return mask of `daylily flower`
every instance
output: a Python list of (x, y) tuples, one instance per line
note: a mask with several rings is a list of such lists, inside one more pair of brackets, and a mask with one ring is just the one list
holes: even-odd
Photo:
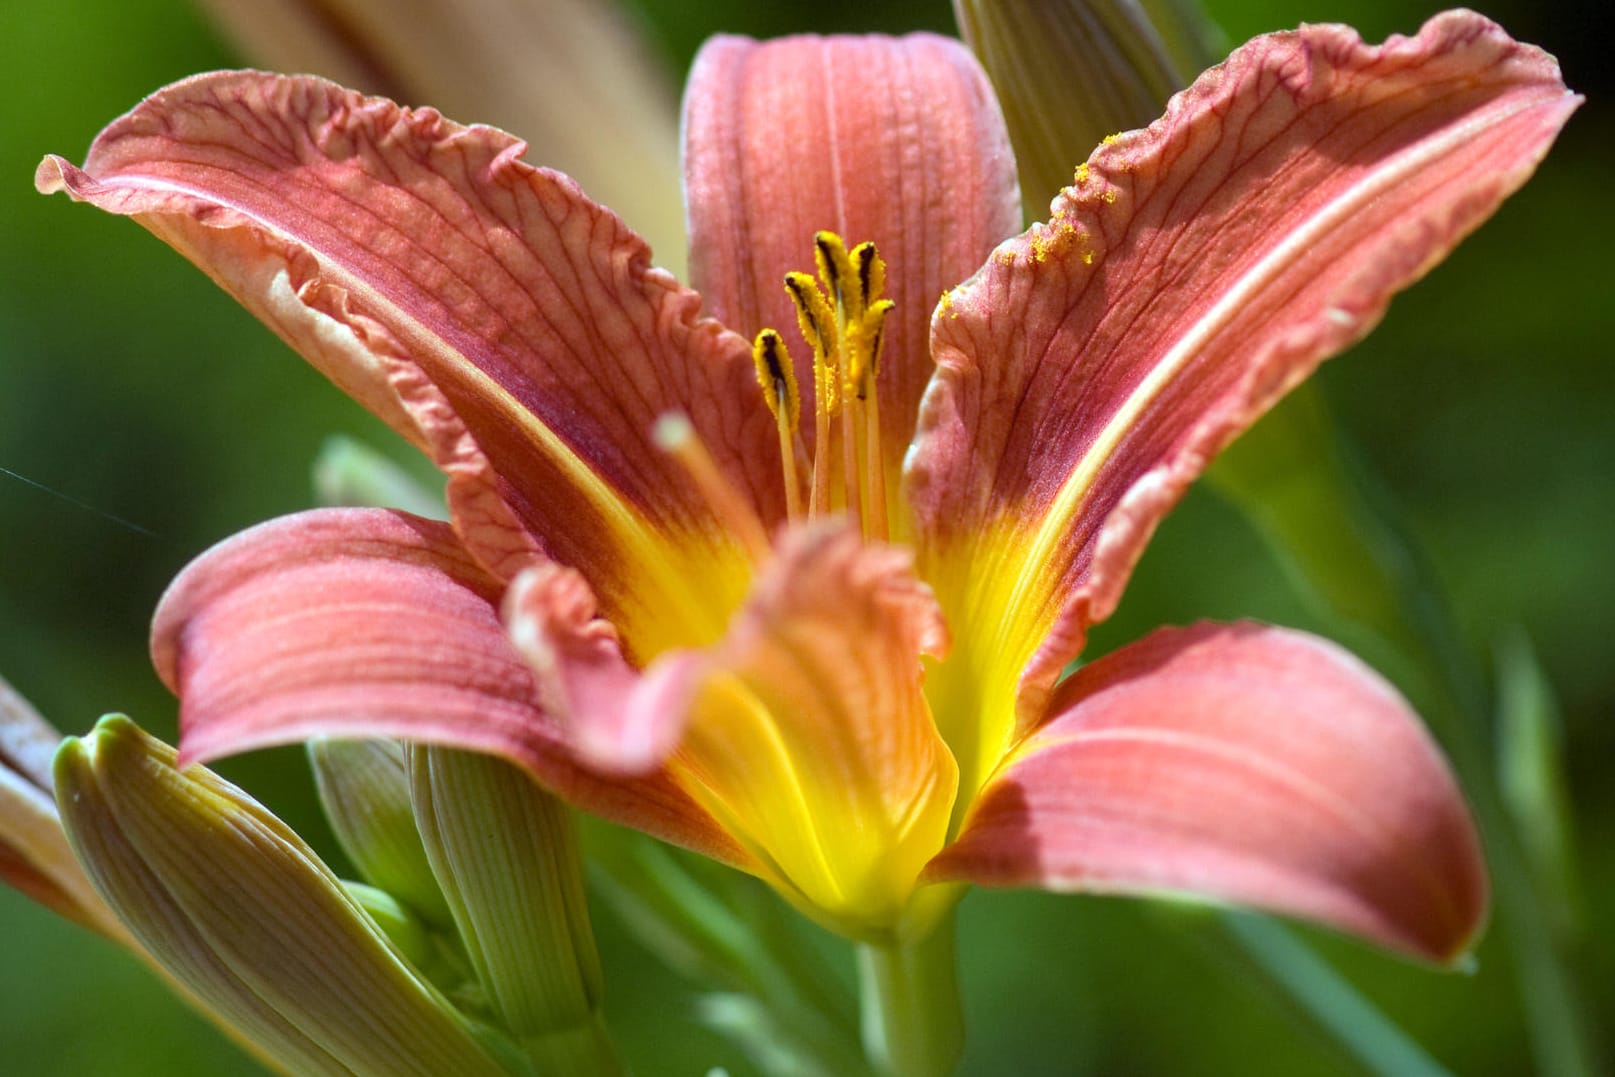
[(1390, 301), (1523, 183), (1575, 106), (1551, 59), (1470, 12), (1451, 12), (1378, 48), (1327, 25), (1255, 39), (1174, 99), (1159, 122), (1101, 145), (1037, 226), (1020, 235), (1016, 177), (997, 103), (970, 54), (940, 37), (712, 41), (696, 61), (684, 107), (692, 292), (652, 265), (646, 244), (563, 175), (523, 164), (520, 141), (307, 78), (219, 72), (168, 86), (100, 135), (83, 169), (48, 157), (35, 183), (138, 220), (202, 267), (319, 368), (433, 458), (448, 475), (450, 525), (383, 510), (326, 510), (276, 520), (228, 540), (190, 565), (162, 600), (152, 636), (157, 669), (181, 697), (185, 761), (316, 736), (381, 735), (495, 753), (519, 763), (565, 800), (754, 872), (819, 921), (864, 940), (921, 937), (966, 882), (1112, 892), (1188, 892), (1310, 917), (1431, 960), (1461, 954), (1485, 917), (1486, 885), (1473, 827), (1447, 767), (1405, 703), (1386, 683), (1329, 642), (1253, 624), (1164, 629), (1062, 678), (1092, 625), (1110, 614), (1151, 530), (1209, 458), (1320, 362), (1366, 334)]

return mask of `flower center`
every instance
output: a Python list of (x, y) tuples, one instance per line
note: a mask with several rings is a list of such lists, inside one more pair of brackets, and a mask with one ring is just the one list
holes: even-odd
[[(815, 235), (816, 277), (804, 272), (787, 273), (783, 285), (795, 305), (800, 332), (813, 351), (814, 399), (814, 451), (806, 479), (808, 491), (807, 517), (842, 511), (854, 520), (866, 539), (881, 541), (887, 537), (885, 477), (882, 463), (876, 377), (886, 319), (895, 304), (883, 296), (886, 269), (872, 242), (861, 243), (849, 252), (840, 236), (825, 230)], [(780, 454), (789, 515), (793, 521), (803, 517), (800, 419), (801, 401), (792, 359), (779, 331), (766, 327), (756, 337), (753, 350), (759, 384), (779, 431)]]
[[(799, 329), (813, 351), (814, 405), (814, 451), (809, 455), (801, 434), (801, 397), (793, 359), (779, 331), (765, 327), (753, 341), (753, 357), (763, 398), (776, 423), (788, 519), (792, 521), (844, 512), (868, 541), (886, 541), (889, 533), (876, 381), (886, 319), (895, 304), (884, 296), (885, 266), (871, 241), (848, 250), (838, 234), (822, 230), (815, 235), (816, 276), (801, 271), (786, 274), (783, 285), (796, 308)], [(652, 432), (655, 443), (677, 461), (755, 565), (767, 560), (770, 544), (762, 522), (748, 502), (723, 475), (684, 414), (670, 411), (659, 418)]]

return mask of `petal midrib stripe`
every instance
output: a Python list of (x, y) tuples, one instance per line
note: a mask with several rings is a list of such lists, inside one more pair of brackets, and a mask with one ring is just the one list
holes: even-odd
[(530, 411), (513, 394), (391, 298), (345, 268), (319, 245), (293, 235), (236, 202), (222, 201), (216, 193), (167, 180), (138, 176), (118, 176), (102, 185), (149, 190), (223, 206), (284, 243), (308, 250), (318, 261), (322, 273), (373, 307), (391, 312), (388, 323), (399, 327), (405, 340), (445, 358), (445, 365), (454, 367), (475, 395), (495, 402), (541, 452), (569, 475), (620, 541), (621, 551), (658, 579), (665, 593), (684, 596), (678, 608), (701, 609), (705, 600), (665, 559), (665, 544), (655, 540), (649, 523), (629, 507), (611, 484), (569, 447), (563, 439)]
[(1051, 570), (1053, 551), (1069, 532), (1070, 524), (1095, 488), (1098, 474), (1143, 414), (1213, 338), (1235, 318), (1240, 310), (1257, 294), (1363, 206), (1388, 191), (1403, 178), (1461, 147), (1481, 132), (1548, 102), (1550, 98), (1533, 98), (1509, 108), (1472, 118), (1404, 151), (1360, 179), (1246, 270), (1208, 311), (1185, 330), (1112, 415), (1050, 504), (1026, 553), (1011, 593), (1009, 610), (1020, 609), (1039, 577)]

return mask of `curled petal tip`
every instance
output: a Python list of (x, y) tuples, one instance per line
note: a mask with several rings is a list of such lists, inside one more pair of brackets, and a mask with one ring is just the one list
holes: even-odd
[(533, 670), (541, 705), (565, 730), (569, 745), (582, 763), (601, 774), (644, 775), (656, 771), (677, 744), (682, 728), (678, 710), (666, 707), (660, 679), (642, 678), (624, 657), (615, 627), (600, 617), (594, 594), (580, 573), (548, 561), (525, 569), (506, 591), (502, 611), (512, 643)]
[(63, 171), (73, 167), (58, 155), (47, 155), (37, 167), (34, 179), (35, 188), (40, 194), (51, 195), (67, 188), (67, 182)]

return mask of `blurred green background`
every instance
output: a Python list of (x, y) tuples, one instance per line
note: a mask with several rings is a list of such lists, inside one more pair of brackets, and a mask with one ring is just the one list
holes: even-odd
[[(205, 546), (251, 523), (309, 505), (309, 465), (326, 435), (343, 430), (393, 449), (391, 438), (169, 250), (134, 225), (31, 192), (30, 175), (46, 151), (79, 158), (97, 129), (158, 86), (192, 72), (240, 63), (180, 0), (9, 0), (0, 6), (0, 179), (0, 469), (0, 517), (0, 670), (66, 732), (84, 732), (101, 712), (122, 709), (165, 738), (174, 734), (174, 705), (146, 664), (145, 623), (167, 579)], [(1382, 330), (1319, 377), (1342, 423), (1431, 557), (1456, 612), (1468, 652), (1485, 668), (1501, 631), (1523, 627), (1561, 698), (1585, 924), (1575, 958), (1592, 1017), (1615, 1018), (1615, 727), (1615, 420), (1615, 272), (1615, 124), (1607, 50), (1615, 40), (1608, 0), (1483, 0), (1475, 6), (1560, 57), (1568, 83), (1591, 98), (1532, 183), (1427, 281), (1395, 303)], [(969, 1026), (967, 1073), (1350, 1074), (1356, 1063), (1230, 949), (1208, 913), (1113, 900), (976, 892), (963, 905), (961, 958)], [(0, 901), (0, 1070), (19, 1075), (249, 1073), (252, 1067), (125, 956), (5, 890)], [(1100, 647), (1114, 646), (1161, 622), (1251, 616), (1322, 629), (1241, 516), (1201, 489), (1164, 526)], [(1307, 937), (1442, 1062), (1460, 1074), (1523, 1074), (1533, 1069), (1515, 982), (1495, 931), (1472, 974), (1434, 974), (1315, 932)], [(640, 1074), (698, 1074), (714, 1063), (750, 1072), (731, 1046), (692, 1025), (688, 991), (600, 912), (611, 1018)], [(635, 3), (675, 71), (712, 31), (952, 28), (946, 2), (902, 3)], [(1233, 41), (1307, 21), (1350, 21), (1370, 40), (1413, 29), (1440, 5), (1412, 0), (1224, 0), (1207, 4)], [(339, 864), (296, 750), (231, 760), (218, 769), (255, 792)]]

